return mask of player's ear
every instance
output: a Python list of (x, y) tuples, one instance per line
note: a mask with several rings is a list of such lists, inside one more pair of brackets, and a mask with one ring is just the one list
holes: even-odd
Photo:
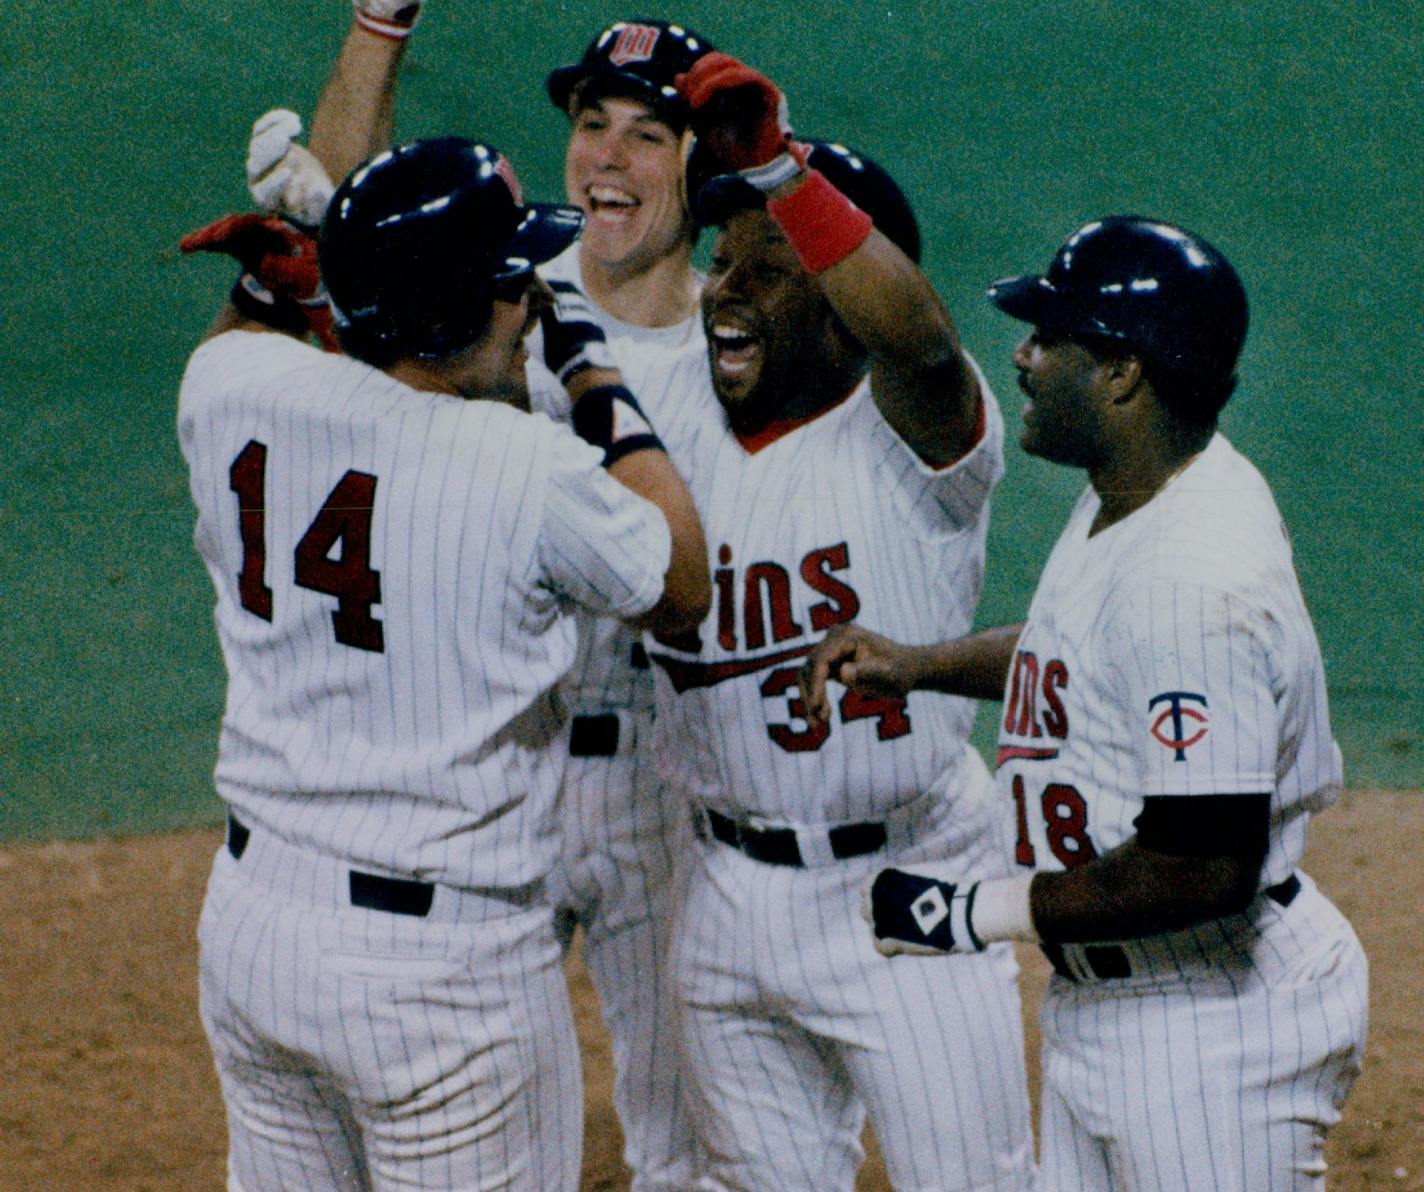
[(1133, 355), (1115, 355), (1100, 359), (1098, 365), (1101, 391), (1112, 404), (1120, 404), (1130, 400), (1138, 390), (1143, 379), (1142, 359)]

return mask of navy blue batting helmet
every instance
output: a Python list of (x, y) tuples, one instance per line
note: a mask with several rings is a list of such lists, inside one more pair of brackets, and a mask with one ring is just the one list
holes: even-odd
[(1135, 216), (1113, 216), (1087, 223), (1064, 242), (1044, 275), (1021, 275), (994, 282), (988, 290), (988, 299), (1011, 316), (1059, 334), (1116, 342), (1187, 381), (1216, 385), (1231, 382), (1248, 329), (1248, 309), (1244, 287), (1234, 268), (1219, 251), (1195, 234), (1161, 221)]
[[(918, 262), (922, 251), (918, 222), (903, 192), (887, 171), (866, 154), (832, 141), (805, 141), (810, 148), (807, 165), (820, 171), (826, 179), (872, 219), (873, 224), (912, 260)], [(724, 172), (726, 168), (700, 141), (694, 147), (687, 164), (687, 190), (691, 215), (702, 226), (721, 226), (735, 211), (765, 207), (766, 195), (737, 174)]]
[(561, 110), (568, 111), (570, 97), (578, 86), (591, 81), (601, 89), (644, 99), (679, 129), (687, 123), (688, 111), (676, 88), (676, 75), (687, 72), (702, 55), (716, 48), (697, 32), (662, 20), (617, 21), (600, 32), (587, 47), (579, 63), (552, 70), (546, 82), (550, 98)]
[(525, 203), (511, 165), (493, 146), (454, 137), (414, 141), (378, 155), (351, 173), (335, 191), (319, 235), (319, 258), (322, 276), (335, 311), (337, 330), (348, 350), (364, 358), (410, 356), (439, 359), (474, 344), (486, 326), (494, 298), (516, 301), (534, 267), (558, 254), (578, 236), (584, 217), (576, 208)]

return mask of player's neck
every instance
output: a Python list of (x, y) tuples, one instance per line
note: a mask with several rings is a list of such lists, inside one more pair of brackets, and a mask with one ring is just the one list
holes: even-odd
[(685, 321), (697, 311), (700, 292), (699, 278), (692, 268), (689, 249), (665, 256), (647, 266), (622, 268), (609, 266), (581, 250), (580, 270), (585, 290), (592, 301), (613, 317), (631, 325), (650, 328), (674, 326)]
[(1158, 443), (1158, 450), (1146, 449), (1119, 456), (1100, 469), (1090, 471), (1090, 480), (1100, 499), (1100, 508), (1089, 531), (1090, 537), (1122, 520), (1152, 500), (1178, 476), (1187, 469), (1205, 447), (1205, 443), (1195, 445)]

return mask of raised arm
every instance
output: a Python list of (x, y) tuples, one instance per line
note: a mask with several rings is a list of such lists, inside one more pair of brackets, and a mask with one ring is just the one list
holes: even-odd
[(715, 156), (768, 197), (767, 208), (847, 328), (868, 353), (874, 397), (887, 420), (924, 461), (937, 466), (953, 462), (973, 446), (979, 425), (980, 397), (976, 375), (963, 355), (952, 319), (930, 282), (908, 253), (918, 254), (918, 231), (911, 209), (891, 177), (872, 162), (849, 154), (866, 193), (875, 197), (881, 228), (814, 167), (813, 148), (793, 140), (781, 91), (760, 73), (725, 54), (711, 52), (678, 81), (693, 113), (693, 126)]
[(395, 87), (410, 33), (419, 16), (423, 4), (389, 0), (354, 0), (354, 20), (335, 64), (323, 87), (311, 122), (310, 149), (332, 177), (339, 180), (371, 156), (391, 145), (393, 136)]
[(604, 465), (611, 477), (661, 509), (670, 531), (672, 550), (661, 599), (648, 612), (628, 623), (661, 634), (676, 634), (698, 626), (711, 606), (710, 572), (703, 528), (689, 492), (612, 359), (603, 329), (595, 321), (585, 296), (569, 283), (554, 283), (553, 299), (540, 313), (545, 364), (565, 387), (573, 404), (572, 425), (576, 434), (605, 451)]
[(845, 324), (871, 355), (872, 392), (884, 417), (919, 456), (932, 465), (945, 465), (961, 457), (974, 445), (979, 420), (980, 396), (977, 378), (960, 350), (958, 335), (948, 313), (924, 273), (895, 244), (874, 229), (863, 244), (849, 256), (820, 275), (821, 287)]

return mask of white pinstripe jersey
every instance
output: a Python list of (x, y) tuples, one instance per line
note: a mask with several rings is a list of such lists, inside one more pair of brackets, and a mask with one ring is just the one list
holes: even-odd
[(660, 598), (671, 541), (661, 512), (607, 476), (597, 451), (547, 419), (501, 404), (418, 392), (357, 361), (324, 353), (280, 335), (232, 331), (201, 346), (189, 362), (179, 400), (179, 430), (198, 513), (195, 541), (217, 589), (216, 623), (230, 679), (215, 777), (220, 795), (243, 817), (292, 843), (373, 868), (465, 887), (517, 886), (544, 874), (556, 853), (551, 819), (559, 765), (547, 743), (560, 727), (552, 689), (574, 657), (573, 607), (636, 616)]
[(1260, 885), (1270, 886), (1288, 877), (1301, 859), (1309, 813), (1333, 803), (1342, 780), (1341, 756), (1330, 732), (1322, 658), (1297, 580), (1287, 534), (1269, 488), (1255, 468), (1218, 433), (1204, 452), (1147, 504), (1091, 538), (1087, 534), (1101, 503), (1091, 487), (1084, 492), (1042, 572), (1007, 684), (999, 740), (999, 784), (1015, 800), (1019, 826), (1017, 863), (1045, 868), (1070, 867), (1130, 838), (1145, 797), (1272, 792), (1270, 843)]
[(1002, 419), (983, 375), (984, 433), (969, 454), (950, 468), (935, 470), (922, 463), (882, 417), (865, 382), (838, 405), (751, 451), (729, 430), (704, 363), (691, 384), (673, 389), (681, 404), (662, 408), (660, 428), (702, 514), (713, 570), (714, 605), (693, 649), (650, 644), (658, 683), (658, 757), (671, 779), (695, 798), (725, 813), (799, 824), (873, 820), (923, 794), (960, 764), (975, 710), (972, 701), (917, 693), (908, 702), (844, 694), (826, 728), (813, 730), (802, 717), (795, 679), (803, 658), (831, 625), (852, 620), (902, 641), (929, 642), (968, 632), (981, 588), (989, 492), (1002, 474)]
[[(613, 708), (648, 711), (654, 706), (653, 680), (641, 650), (641, 636), (614, 619), (581, 617), (577, 658), (560, 690), (571, 710), (594, 711)], [(656, 429), (659, 410), (668, 403), (668, 387), (685, 379), (690, 361), (693, 369), (706, 367), (707, 348), (700, 315), (671, 326), (647, 328), (619, 320), (590, 301), (590, 306), (607, 337), (608, 344), (628, 386)], [(530, 339), (530, 387), (534, 408), (564, 421), (570, 416), (567, 392), (537, 361), (543, 357), (538, 330)], [(545, 279), (567, 281), (584, 290), (577, 242), (538, 270)]]

